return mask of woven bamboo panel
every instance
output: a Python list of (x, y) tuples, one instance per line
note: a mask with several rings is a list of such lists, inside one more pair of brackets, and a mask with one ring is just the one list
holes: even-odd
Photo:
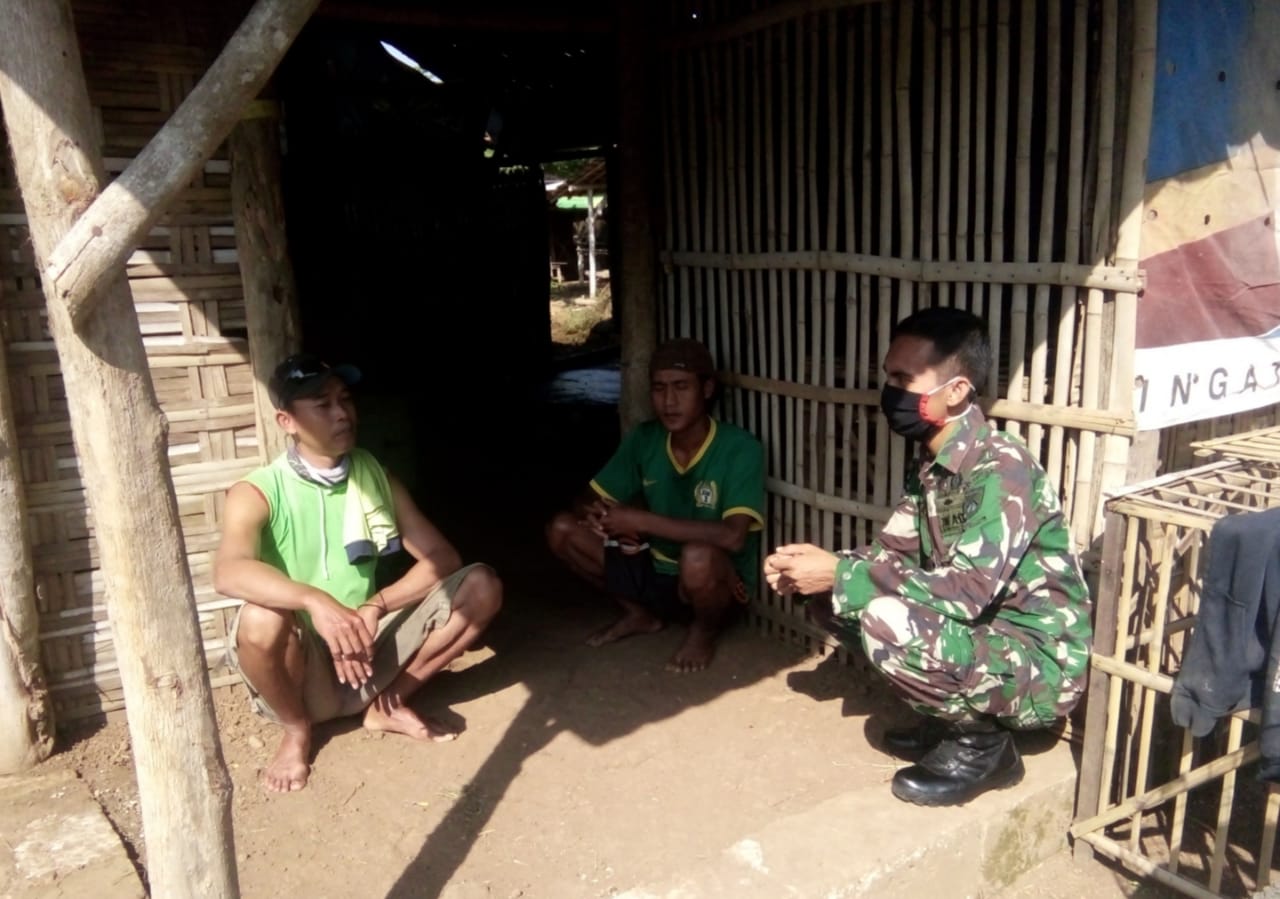
[(1225, 459), (1135, 485), (1109, 502), (1090, 689), (1074, 835), (1109, 856), (1190, 895), (1243, 895), (1270, 882), (1280, 794), (1259, 783), (1245, 768), (1258, 758), (1258, 711), (1249, 709), (1223, 720), (1212, 734), (1198, 740), (1169, 720), (1168, 699), (1198, 613), (1208, 535), (1221, 517), (1280, 507), (1280, 459)]
[[(179, 197), (128, 261), (128, 273), (158, 399), (169, 423), (169, 454), (205, 648), (215, 684), (228, 682), (223, 656), (227, 625), (235, 604), (212, 593), (209, 560), (216, 544), (223, 492), (259, 461), (242, 287), (236, 254), (227, 158), (220, 151)], [(45, 326), (44, 304), (8, 151), (0, 164), (0, 307), (26, 487), (41, 624), (42, 656), (60, 722), (94, 715), (123, 705), (113, 642), (103, 605), (92, 519), (86, 506), (55, 349)], [(109, 177), (121, 172), (189, 92), (219, 46), (220, 23), (185, 4), (74, 3), (91, 100), (101, 126), (102, 148)]]

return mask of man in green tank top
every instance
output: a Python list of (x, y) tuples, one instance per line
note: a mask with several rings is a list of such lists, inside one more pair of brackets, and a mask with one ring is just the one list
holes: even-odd
[[(244, 601), (228, 636), (230, 661), (245, 679), (258, 711), (282, 725), (284, 733), (278, 751), (262, 775), (263, 787), (279, 793), (302, 789), (309, 776), (311, 725), (364, 711), (363, 727), (426, 741), (449, 741), (457, 735), (438, 721), (420, 718), (406, 703), (419, 687), (472, 644), (501, 607), (502, 585), (494, 571), (485, 565), (463, 566), (457, 551), (417, 507), (404, 487), (356, 443), (356, 412), (348, 387), (360, 374), (349, 366), (330, 366), (312, 355), (298, 354), (279, 364), (269, 384), (277, 422), (292, 439), (289, 449), (270, 464), (252, 472), (228, 490), (213, 575), (217, 592)], [(404, 548), (416, 561), (401, 578), (379, 590), (374, 582), (377, 559)]]
[(713, 362), (705, 346), (685, 338), (658, 346), (650, 362), (651, 396), (656, 418), (633, 428), (572, 510), (556, 515), (547, 527), (550, 550), (581, 577), (608, 593), (623, 609), (622, 617), (587, 640), (596, 647), (633, 634), (657, 631), (672, 620), (689, 624), (687, 636), (667, 665), (669, 671), (688, 672), (706, 668), (713, 655), (716, 640), (736, 607), (748, 600), (758, 581), (759, 534), (764, 520), (764, 465), (762, 444), (746, 431), (710, 416), (707, 410), (716, 390)]

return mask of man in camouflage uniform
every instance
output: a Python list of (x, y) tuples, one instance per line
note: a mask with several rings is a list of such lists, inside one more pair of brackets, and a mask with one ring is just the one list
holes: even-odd
[(918, 763), (897, 772), (891, 789), (898, 798), (924, 805), (959, 805), (988, 789), (1017, 783), (1024, 770), (1010, 731), (1044, 728), (1072, 711), (1084, 688), (1091, 634), (1089, 597), (1057, 496), (1043, 469), (1020, 442), (990, 426), (974, 401), (990, 367), (991, 352), (982, 320), (960, 309), (926, 308), (898, 324), (885, 361), (886, 382), (880, 403), (894, 431), (921, 443), (920, 467), (878, 538), (864, 549), (833, 554), (810, 544), (783, 546), (765, 560), (768, 582), (781, 593), (817, 594), (831, 591), (830, 601), (809, 602), (811, 615), (850, 643), (860, 643), (869, 659), (925, 719), (920, 728), (886, 733), (886, 743), (897, 752), (926, 751)]

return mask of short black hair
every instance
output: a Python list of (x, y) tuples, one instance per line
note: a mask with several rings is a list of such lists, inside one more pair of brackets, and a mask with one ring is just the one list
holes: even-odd
[(892, 331), (892, 337), (913, 336), (928, 340), (934, 348), (929, 362), (935, 367), (950, 366), (954, 374), (967, 377), (976, 392), (981, 393), (985, 388), (992, 361), (992, 352), (986, 323), (979, 317), (965, 310), (952, 307), (935, 306), (920, 310), (899, 322)]

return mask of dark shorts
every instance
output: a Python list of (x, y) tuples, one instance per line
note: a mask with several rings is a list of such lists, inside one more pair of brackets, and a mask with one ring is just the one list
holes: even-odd
[(693, 618), (692, 607), (680, 599), (677, 575), (659, 572), (655, 569), (652, 555), (646, 545), (636, 551), (625, 551), (611, 541), (605, 545), (604, 577), (606, 589), (611, 594), (638, 604), (660, 619), (667, 622), (688, 623)]

